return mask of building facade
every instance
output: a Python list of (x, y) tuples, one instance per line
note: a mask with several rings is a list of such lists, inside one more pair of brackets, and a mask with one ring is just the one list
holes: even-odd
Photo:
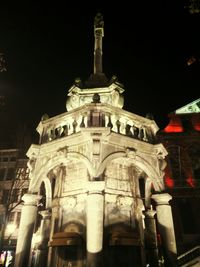
[[(39, 144), (32, 144), (27, 153), (30, 176), (29, 192), (23, 196), (23, 202), (15, 259), (15, 267), (36, 266), (60, 267), (67, 266), (75, 267), (88, 266), (98, 267), (139, 266), (161, 266), (161, 259), (163, 254), (166, 266), (176, 266), (176, 245), (172, 215), (169, 203), (171, 196), (166, 192), (163, 179), (167, 152), (163, 145), (157, 142), (156, 135), (158, 128), (155, 121), (123, 110), (124, 100), (123, 96), (124, 88), (115, 76), (108, 80), (102, 69), (102, 43), (104, 32), (104, 22), (101, 14), (97, 14), (94, 23), (94, 72), (85, 83), (77, 78), (69, 90), (66, 104), (67, 112), (51, 118), (47, 114), (43, 116), (37, 128), (40, 137)], [(158, 233), (162, 240), (163, 248), (161, 252), (158, 241)]]
[(200, 244), (200, 220), (198, 215), (200, 211), (200, 99), (198, 99), (179, 109), (169, 115), (169, 123), (163, 130), (158, 132), (158, 137), (160, 141), (165, 147), (168, 152), (166, 173), (164, 178), (166, 191), (173, 197), (172, 206), (175, 228), (178, 254), (182, 254), (188, 250), (193, 249)]
[(20, 151), (17, 149), (1, 149), (0, 152), (0, 252), (1, 250), (0, 262), (4, 266), (8, 266), (8, 262), (13, 263), (13, 259), (15, 251), (21, 212), (22, 203), (21, 198), (28, 190), (29, 180), (28, 178), (29, 174), (29, 170), (27, 166), (27, 157), (21, 155)]

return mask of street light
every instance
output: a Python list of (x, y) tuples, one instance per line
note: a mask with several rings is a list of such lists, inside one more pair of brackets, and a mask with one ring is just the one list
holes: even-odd
[[(13, 257), (10, 250), (7, 249), (10, 247), (6, 248), (6, 249), (2, 251), (1, 257), (2, 265), (4, 267), (8, 267), (9, 265), (12, 261)], [(8, 246), (11, 244), (11, 238), (17, 227), (17, 225), (13, 223), (8, 223), (5, 230), (5, 237), (6, 237), (5, 239), (7, 240)]]

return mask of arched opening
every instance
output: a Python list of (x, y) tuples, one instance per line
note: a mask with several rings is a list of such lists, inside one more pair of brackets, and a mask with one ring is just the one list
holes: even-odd
[(53, 199), (55, 191), (56, 178), (54, 175), (53, 178), (51, 180), (51, 185), (52, 195), (52, 199)]
[(46, 209), (46, 191), (45, 184), (46, 183), (42, 182), (39, 189), (39, 195), (42, 196), (38, 203), (38, 211), (36, 220), (35, 225), (34, 232), (37, 232), (38, 228), (39, 229), (41, 222), (42, 216), (40, 215), (40, 211), (42, 211)]
[(40, 211), (46, 209), (46, 191), (45, 184), (46, 183), (42, 182), (39, 190), (39, 195), (42, 196), (42, 197), (39, 202), (38, 206), (38, 210)]

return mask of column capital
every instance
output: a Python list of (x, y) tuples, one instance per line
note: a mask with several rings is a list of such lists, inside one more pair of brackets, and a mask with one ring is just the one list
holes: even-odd
[(23, 195), (22, 200), (24, 201), (24, 205), (31, 205), (36, 206), (38, 202), (42, 197), (42, 196), (34, 194), (27, 193)]
[(43, 220), (48, 219), (51, 217), (51, 212), (48, 210), (43, 210), (38, 213), (42, 216), (42, 219), (45, 219)]
[(149, 210), (145, 210), (144, 213), (145, 217), (148, 218), (153, 219), (156, 213), (156, 211), (152, 209), (147, 209)]
[(155, 201), (157, 205), (169, 205), (169, 201), (173, 198), (172, 197), (170, 194), (166, 193), (163, 193), (159, 194), (155, 194), (150, 197)]

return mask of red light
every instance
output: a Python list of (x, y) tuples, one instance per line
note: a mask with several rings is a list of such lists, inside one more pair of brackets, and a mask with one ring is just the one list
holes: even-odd
[(169, 125), (163, 130), (166, 132), (183, 132), (183, 128), (181, 126), (175, 125)]
[(174, 187), (174, 181), (171, 177), (167, 176), (165, 179), (165, 183), (167, 187), (172, 188)]
[(168, 125), (165, 127), (164, 132), (183, 132), (183, 128), (181, 123), (180, 118), (176, 117), (172, 117)]
[(194, 179), (192, 179), (194, 178), (190, 176), (190, 177), (186, 179), (187, 184), (192, 187), (194, 188), (196, 185), (196, 183)]
[(194, 128), (196, 131), (200, 131), (200, 124), (196, 124), (195, 123)]
[(161, 237), (159, 233), (157, 233), (157, 240), (159, 245), (161, 245), (162, 241), (161, 243)]

